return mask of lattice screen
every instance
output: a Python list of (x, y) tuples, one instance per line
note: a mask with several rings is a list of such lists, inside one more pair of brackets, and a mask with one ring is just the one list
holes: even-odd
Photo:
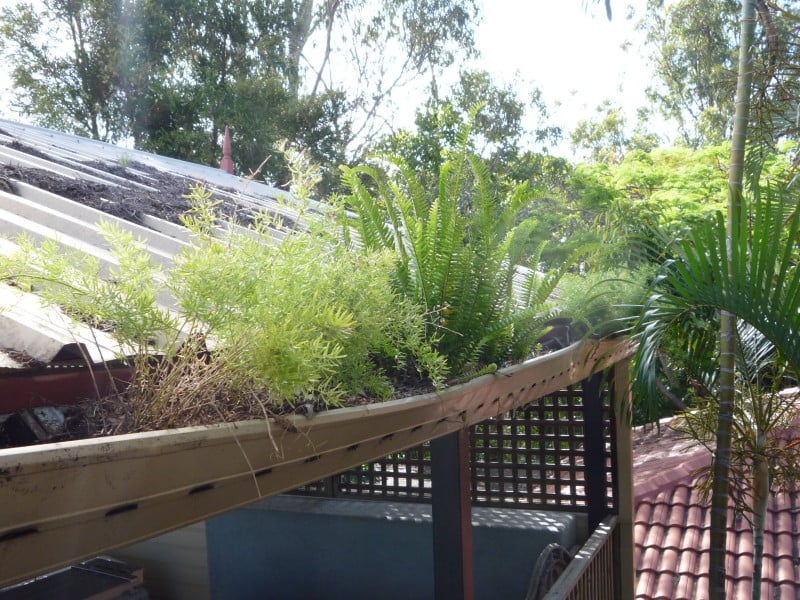
[[(586, 511), (587, 505), (584, 483), (584, 447), (585, 431), (582, 393), (577, 386), (539, 399), (510, 413), (487, 420), (471, 428), (471, 457), (472, 497), (474, 505), (536, 509)], [(427, 444), (388, 456), (381, 460), (304, 487), (293, 493), (352, 498), (424, 502), (431, 499), (430, 450)], [(616, 466), (613, 462), (614, 430), (607, 386), (601, 391), (604, 409), (602, 423), (605, 452), (605, 473), (608, 509), (616, 510), (615, 478)]]

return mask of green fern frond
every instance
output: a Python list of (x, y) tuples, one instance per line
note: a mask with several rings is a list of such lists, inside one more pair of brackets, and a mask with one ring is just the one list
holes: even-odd
[[(412, 301), (422, 304), (430, 317), (429, 334), (437, 339), (437, 348), (447, 356), (451, 371), (456, 373), (468, 363), (492, 363), (500, 356), (519, 355), (522, 343), (534, 344), (538, 320), (530, 316), (541, 313), (561, 271), (537, 278), (523, 279), (521, 292), (515, 281), (533, 227), (532, 223), (518, 224), (520, 213), (535, 197), (528, 183), (512, 186), (507, 191), (494, 180), (486, 163), (468, 151), (472, 124), (481, 106), (477, 104), (459, 130), (455, 147), (440, 167), (438, 185), (429, 192), (413, 169), (398, 158), (387, 158), (385, 163), (392, 168), (387, 175), (365, 170), (358, 172), (368, 180), (366, 185), (352, 176), (353, 170), (345, 170), (344, 181), (352, 196), (346, 200), (356, 212), (364, 211), (369, 214), (356, 216), (355, 225), (364, 239), (398, 254), (395, 277), (400, 292)], [(393, 235), (377, 235), (382, 230), (376, 220), (381, 215)], [(373, 195), (371, 200), (362, 196), (366, 193)]]

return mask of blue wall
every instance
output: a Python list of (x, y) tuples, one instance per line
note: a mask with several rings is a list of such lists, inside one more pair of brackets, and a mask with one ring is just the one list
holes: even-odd
[[(433, 598), (433, 562), (431, 512), (430, 505), (280, 496), (207, 520), (209, 571), (212, 598), (219, 600), (277, 599), (286, 600), (349, 599), (412, 600)], [(533, 564), (541, 551), (548, 543), (556, 542), (567, 548), (578, 544), (576, 518), (566, 513), (503, 509), (473, 508), (473, 534), (475, 569), (475, 591), (477, 600), (524, 598)]]

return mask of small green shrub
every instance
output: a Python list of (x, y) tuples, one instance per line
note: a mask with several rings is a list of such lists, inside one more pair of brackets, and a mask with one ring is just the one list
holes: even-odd
[[(426, 334), (424, 310), (394, 292), (390, 281), (392, 257), (384, 252), (352, 253), (329, 235), (288, 230), (281, 244), (274, 241), (269, 227), (282, 227), (279, 221), (262, 216), (251, 229), (219, 221), (209, 194), (198, 186), (190, 195), (194, 210), (184, 219), (195, 235), (195, 243), (175, 258), (175, 267), (165, 272), (153, 263), (142, 242), (106, 222), (100, 226), (116, 265), (104, 274), (98, 261), (81, 253), (65, 251), (55, 240), (38, 245), (21, 237), (21, 253), (2, 264), (2, 276), (35, 291), (83, 321), (112, 330), (125, 346), (124, 355), (134, 354), (135, 376), (123, 399), (106, 403), (106, 409), (114, 413), (115, 431), (159, 428), (245, 416), (265, 416), (285, 404), (308, 403), (338, 406), (346, 397), (361, 394), (386, 398), (395, 393), (389, 375), (408, 374), (440, 383), (447, 373), (446, 363)], [(172, 298), (172, 309), (163, 308), (157, 301)]]
[(15, 240), (20, 249), (17, 255), (5, 260), (0, 268), (7, 278), (12, 278), (17, 285), (27, 290), (33, 290), (48, 302), (65, 308), (66, 312), (92, 326), (102, 329), (114, 329), (116, 337), (125, 348), (135, 354), (151, 352), (155, 346), (171, 345), (176, 338), (180, 326), (178, 320), (166, 310), (157, 305), (156, 300), (163, 289), (159, 284), (164, 275), (160, 268), (152, 262), (143, 244), (127, 232), (107, 222), (99, 222), (98, 227), (109, 245), (109, 249), (116, 262), (103, 274), (99, 260), (82, 252), (63, 248), (57, 240), (47, 239), (37, 246), (30, 238), (22, 237)]
[(266, 216), (255, 229), (243, 231), (230, 226), (223, 237), (213, 237), (191, 223), (199, 239), (194, 247), (179, 257), (169, 286), (179, 300), (182, 313), (192, 320), (206, 324), (221, 349), (237, 347), (240, 371), (265, 386), (270, 396), (289, 402), (320, 396), (333, 405), (345, 393), (363, 393), (388, 397), (392, 389), (383, 369), (403, 369), (409, 356), (422, 373), (438, 382), (444, 376), (443, 364), (424, 339), (424, 322), (421, 310), (392, 292), (387, 266), (390, 258), (380, 253), (361, 254), (348, 252), (344, 246), (325, 236), (289, 231), (280, 243), (271, 242)]

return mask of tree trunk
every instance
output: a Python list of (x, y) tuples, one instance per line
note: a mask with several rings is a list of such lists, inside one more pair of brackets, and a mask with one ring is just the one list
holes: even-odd
[[(715, 451), (712, 496), (709, 576), (710, 598), (717, 600), (725, 600), (725, 567), (727, 532), (727, 511), (729, 499), (729, 473), (730, 447), (734, 400), (735, 336), (736, 323), (735, 316), (722, 310), (720, 337), (719, 411)], [(735, 112), (729, 173), (728, 208), (728, 256), (730, 264), (732, 231), (742, 217), (742, 204), (745, 151), (753, 74), (752, 59), (752, 47), (755, 25), (755, 11), (754, 0), (742, 0), (740, 40)]]
[(289, 91), (295, 99), (299, 97), (301, 77), (301, 59), (304, 48), (312, 32), (314, 25), (314, 0), (301, 0), (296, 2), (293, 17), (293, 23), (290, 30), (287, 42), (288, 46), (287, 61), (287, 78)]

